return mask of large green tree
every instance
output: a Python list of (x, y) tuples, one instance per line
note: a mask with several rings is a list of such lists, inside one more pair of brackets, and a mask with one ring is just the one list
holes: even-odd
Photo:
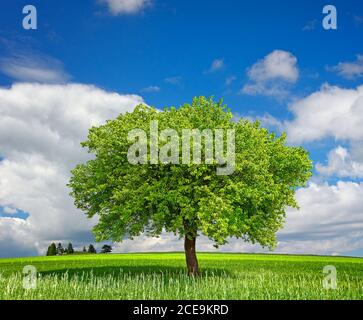
[[(94, 230), (97, 241), (105, 240), (122, 241), (125, 237), (132, 238), (144, 233), (151, 236), (159, 236), (164, 231), (173, 233), (183, 238), (187, 265), (189, 274), (198, 274), (199, 270), (196, 254), (196, 238), (203, 233), (217, 245), (224, 245), (231, 236), (253, 243), (258, 243), (264, 247), (274, 248), (276, 241), (276, 232), (283, 226), (286, 207), (299, 207), (294, 198), (296, 189), (305, 186), (311, 174), (312, 166), (308, 153), (301, 147), (286, 146), (286, 134), (278, 136), (261, 127), (259, 123), (242, 119), (235, 121), (231, 112), (221, 103), (217, 103), (210, 99), (200, 97), (178, 108), (168, 108), (162, 111), (142, 105), (136, 107), (133, 112), (120, 115), (116, 118), (99, 127), (92, 127), (89, 132), (88, 139), (81, 144), (95, 157), (86, 163), (80, 164), (73, 170), (69, 185), (77, 207), (83, 210), (90, 218), (96, 215), (100, 218)], [(187, 164), (153, 163), (150, 159), (151, 137), (147, 136), (148, 148), (147, 163), (141, 164), (130, 163), (127, 156), (135, 142), (130, 140), (129, 133), (134, 129), (140, 129), (150, 133), (150, 123), (158, 121), (158, 132), (168, 128), (174, 129), (181, 137), (184, 129), (230, 129), (235, 131), (235, 163), (233, 172), (228, 175), (216, 174), (220, 164), (215, 161), (213, 163)], [(207, 158), (207, 143), (204, 138), (203, 143), (204, 147), (203, 160)], [(171, 141), (167, 139), (160, 141), (161, 147)]]

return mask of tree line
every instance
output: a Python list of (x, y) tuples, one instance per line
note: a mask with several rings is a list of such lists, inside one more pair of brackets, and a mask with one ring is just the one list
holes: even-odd
[[(87, 249), (85, 245), (82, 251), (75, 251), (72, 244), (73, 243), (69, 243), (67, 247), (62, 247), (64, 246), (60, 243), (59, 242), (57, 246), (55, 243), (51, 243), (48, 248), (46, 254), (46, 256), (50, 256), (76, 254), (97, 254), (97, 251), (93, 244), (90, 244)], [(101, 249), (100, 253), (104, 254), (113, 252), (112, 251), (112, 246), (108, 245), (105, 244)]]

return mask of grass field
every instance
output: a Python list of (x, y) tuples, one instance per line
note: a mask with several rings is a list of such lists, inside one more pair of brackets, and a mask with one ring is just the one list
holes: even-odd
[[(169, 299), (363, 299), (363, 258), (328, 257), (240, 254), (216, 254), (202, 253), (198, 255), (202, 275), (195, 279), (186, 276), (184, 256), (182, 253), (149, 254), (88, 255), (53, 257), (42, 257), (11, 259), (0, 259), (0, 299)], [(36, 289), (23, 290), (23, 267), (27, 265), (34, 265), (39, 272)], [(337, 290), (324, 290), (322, 283), (325, 276), (322, 269), (327, 265), (334, 265), (337, 270)]]

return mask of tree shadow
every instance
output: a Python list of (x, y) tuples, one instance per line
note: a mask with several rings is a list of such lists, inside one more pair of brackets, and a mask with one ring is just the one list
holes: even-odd
[[(140, 266), (104, 266), (96, 267), (98, 266), (86, 267), (66, 268), (43, 271), (38, 272), (43, 276), (55, 276), (59, 277), (68, 276), (69, 280), (75, 277), (81, 277), (85, 279), (93, 277), (105, 277), (112, 276), (117, 278), (125, 276), (132, 277), (138, 277), (142, 275), (147, 276), (165, 277), (172, 278), (187, 276), (187, 272), (185, 267), (179, 267), (160, 265), (144, 265)], [(217, 268), (204, 268), (201, 269), (199, 278), (218, 277), (224, 277), (226, 276), (233, 277), (233, 273), (228, 270)]]

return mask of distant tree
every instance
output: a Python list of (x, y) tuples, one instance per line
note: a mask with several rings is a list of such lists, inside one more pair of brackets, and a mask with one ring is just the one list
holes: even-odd
[(62, 255), (64, 252), (64, 248), (63, 248), (61, 243), (58, 243), (57, 249), (56, 250), (56, 254), (58, 255)]
[(73, 248), (72, 243), (70, 243), (68, 244), (67, 253), (69, 254), (73, 254), (74, 253), (74, 249)]
[(88, 253), (94, 254), (98, 253), (97, 252), (93, 245), (91, 244), (90, 244), (88, 249)]
[(101, 252), (101, 253), (105, 254), (107, 253), (111, 253), (112, 251), (112, 247), (110, 245), (106, 245), (106, 244), (102, 247)]
[(53, 243), (48, 247), (47, 254), (45, 255), (50, 256), (55, 256), (57, 253), (57, 249), (55, 243)]
[(86, 253), (87, 251), (85, 245), (83, 248), (83, 253)]

